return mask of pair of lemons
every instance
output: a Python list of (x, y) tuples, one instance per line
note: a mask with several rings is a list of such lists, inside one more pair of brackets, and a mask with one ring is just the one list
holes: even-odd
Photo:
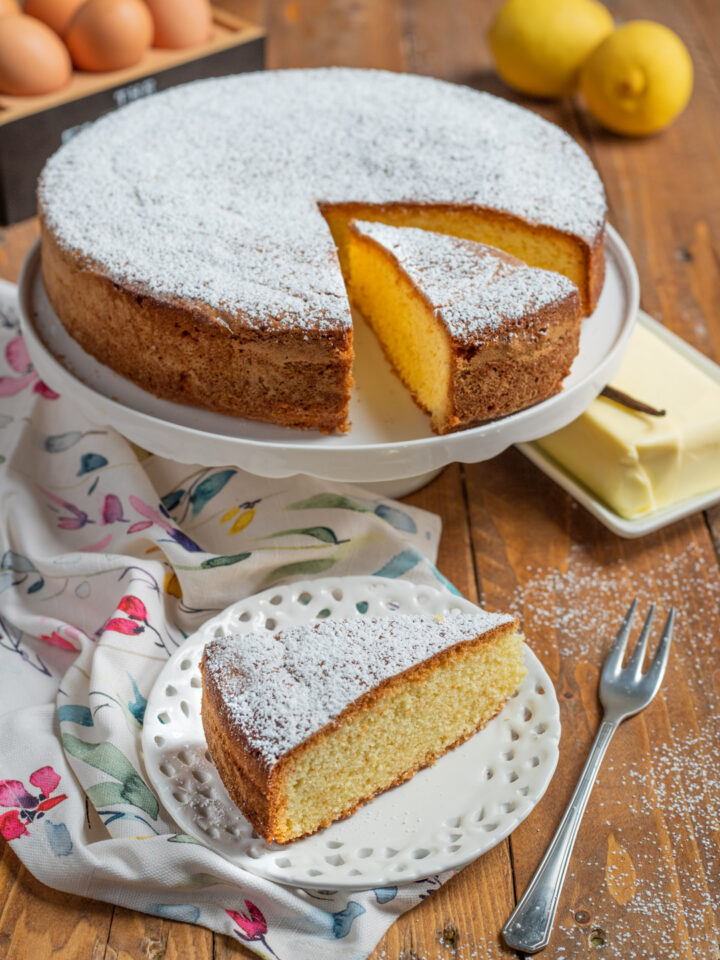
[(562, 97), (580, 91), (590, 111), (600, 123), (616, 133), (639, 136), (653, 133), (666, 127), (685, 107), (692, 91), (693, 65), (686, 47), (674, 32), (661, 24), (643, 20), (631, 21), (616, 29), (610, 12), (598, 0), (506, 0), (490, 27), (489, 39), (498, 72), (504, 81), (521, 92), (541, 97)]

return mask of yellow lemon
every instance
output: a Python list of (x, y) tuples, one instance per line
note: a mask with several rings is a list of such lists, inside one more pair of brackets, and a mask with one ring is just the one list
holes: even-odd
[(499, 75), (508, 85), (521, 92), (539, 97), (559, 97), (572, 94), (576, 88), (579, 69), (590, 53), (613, 29), (613, 20), (608, 10), (596, 0), (506, 0), (490, 26), (488, 37)]
[(691, 95), (693, 83), (693, 64), (686, 46), (673, 31), (659, 23), (639, 20), (626, 23), (604, 40), (590, 56), (581, 69), (580, 89), (589, 110), (598, 121), (614, 132), (638, 136), (654, 133), (664, 128), (683, 111)]

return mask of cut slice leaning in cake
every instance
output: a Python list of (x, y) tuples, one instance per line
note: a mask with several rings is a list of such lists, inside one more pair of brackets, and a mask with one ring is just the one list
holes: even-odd
[(483, 727), (517, 689), (523, 677), (523, 640), (514, 617), (480, 611), (473, 615), (391, 617), (328, 621), (291, 628), (276, 634), (250, 634), (216, 639), (206, 646), (202, 662), (202, 719), (210, 753), (230, 796), (266, 841), (284, 843), (310, 834), (349, 814), (375, 795), (406, 780)]
[(350, 226), (350, 288), (352, 300), (371, 326), (395, 370), (411, 392), (416, 402), (431, 415), (431, 428), (439, 434), (500, 418), (541, 401), (559, 391), (578, 349), (582, 312), (580, 293), (570, 279), (555, 272), (530, 267), (501, 250), (477, 242), (415, 228), (399, 228), (375, 222), (353, 221)]

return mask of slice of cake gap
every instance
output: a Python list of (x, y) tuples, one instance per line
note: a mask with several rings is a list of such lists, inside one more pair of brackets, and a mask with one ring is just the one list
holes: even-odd
[(495, 420), (536, 404), (558, 392), (578, 351), (582, 314), (581, 296), (574, 283), (561, 274), (532, 267), (494, 247), (441, 233), (374, 222), (352, 221), (349, 234), (349, 286), (352, 301), (371, 326), (393, 368), (410, 391), (417, 404), (431, 415), (432, 431), (441, 434)]
[(206, 646), (202, 660), (202, 719), (209, 750), (228, 793), (254, 828), (268, 842), (286, 843), (309, 835), (350, 814), (378, 794), (406, 780), (484, 727), (518, 688), (525, 674), (523, 639), (514, 616), (479, 611), (471, 615), (391, 617), (328, 621), (289, 628), (275, 635), (253, 634), (216, 638)]

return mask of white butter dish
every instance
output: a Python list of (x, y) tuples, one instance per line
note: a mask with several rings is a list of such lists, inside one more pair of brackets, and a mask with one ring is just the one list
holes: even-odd
[[(516, 444), (519, 450), (609, 529), (620, 536), (629, 539), (641, 537), (720, 502), (720, 485), (709, 491), (680, 501), (668, 507), (652, 511), (631, 519), (620, 516), (586, 486), (568, 472), (534, 442)], [(720, 383), (720, 366), (642, 311), (638, 311), (638, 322), (645, 326), (713, 380)]]

